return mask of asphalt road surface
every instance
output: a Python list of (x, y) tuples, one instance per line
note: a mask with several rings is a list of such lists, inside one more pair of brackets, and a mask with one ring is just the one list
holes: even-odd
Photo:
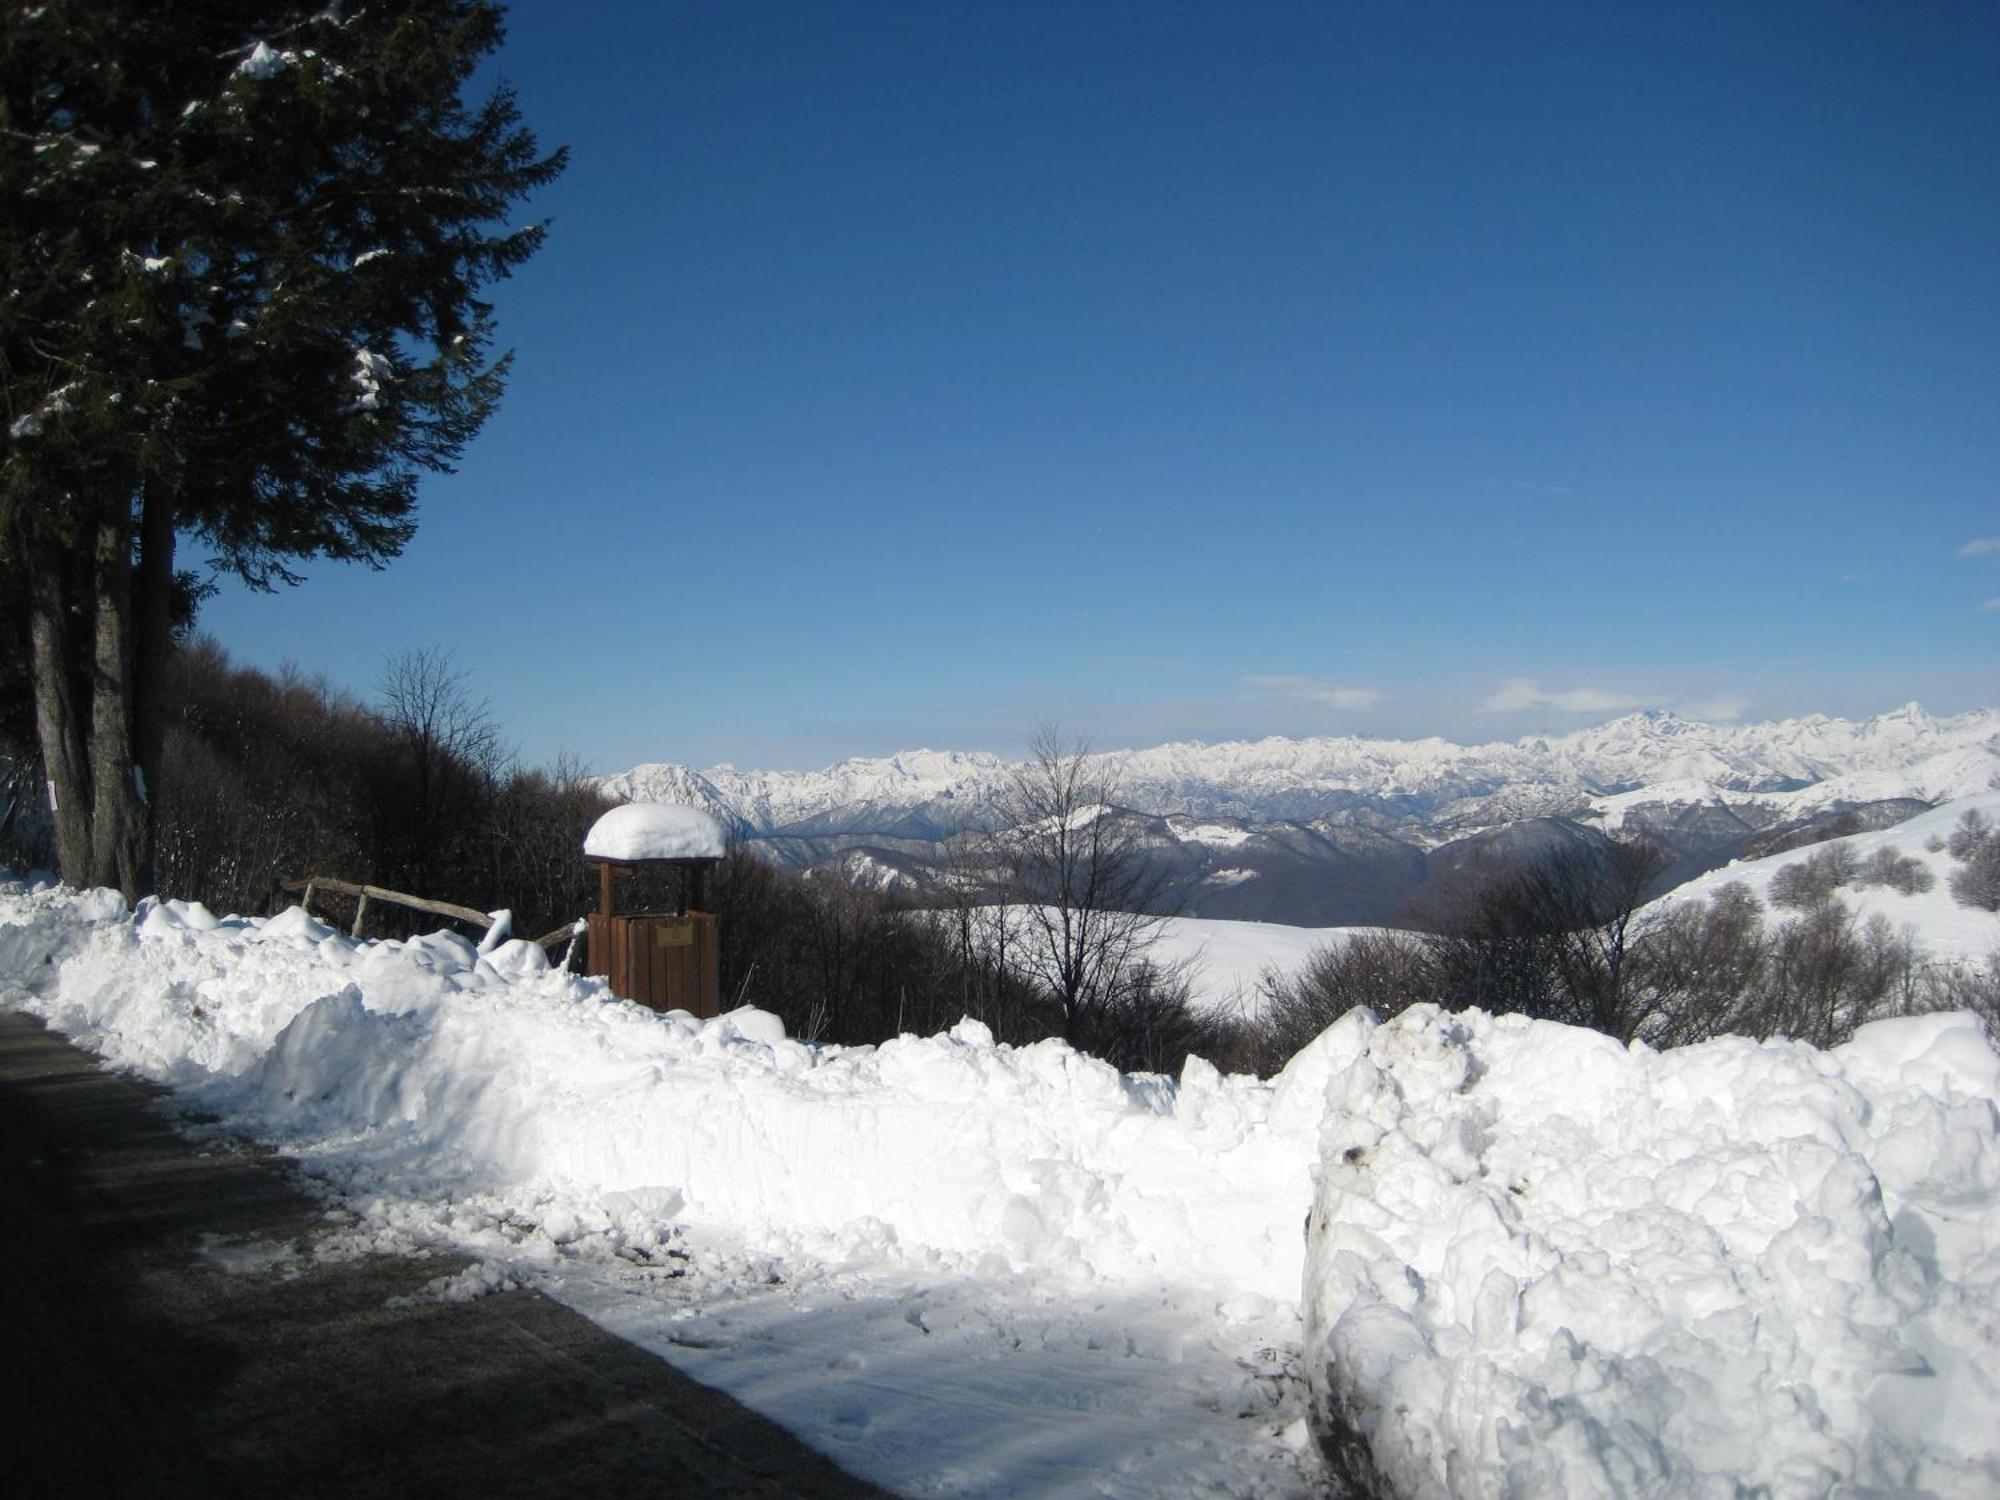
[(243, 1147), (187, 1139), (159, 1111), (160, 1091), (111, 1073), (30, 1018), (0, 1010), (0, 1480), (9, 1496), (451, 1496), (458, 1500), (511, 1496), (882, 1497), (757, 1415), (532, 1291), (505, 1292), (454, 1305), (424, 1300), (390, 1306), (468, 1261), (379, 1257), (323, 1264), (303, 1255), (264, 1270), (224, 1269), (205, 1245), (306, 1243), (325, 1227), (322, 1208), (296, 1190), (281, 1160)]

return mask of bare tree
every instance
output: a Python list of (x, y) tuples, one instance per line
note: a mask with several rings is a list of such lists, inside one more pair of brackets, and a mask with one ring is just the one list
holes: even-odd
[(1634, 947), (1627, 976), (1643, 1006), (1643, 1039), (1659, 1047), (1684, 1045), (1727, 1033), (1755, 1031), (1762, 1023), (1771, 950), (1762, 905), (1743, 883), (1723, 885), (1708, 901), (1691, 901), (1672, 908), (1651, 922)]
[(999, 876), (1001, 898), (1011, 913), (1019, 969), (1044, 989), (1059, 1009), (1064, 1039), (1075, 1045), (1090, 1048), (1119, 1003), (1122, 991), (1138, 974), (1163, 919), (1168, 890), (1165, 870), (1147, 857), (1131, 815), (1118, 809), (1119, 774), (1115, 765), (1091, 754), (1087, 741), (1068, 739), (1046, 725), (1031, 739), (1029, 757), (1015, 772), (1003, 801), (1004, 825), (989, 841), (990, 862)]
[(466, 829), (462, 825), (491, 794), (506, 757), (486, 700), (473, 698), (467, 686), (468, 677), (445, 648), (428, 648), (401, 653), (388, 660), (377, 690), (378, 710), (396, 745), (395, 783), (404, 803), (399, 820), (408, 878), (420, 893), (433, 893), (435, 881), (449, 870), (448, 849)]
[(1629, 984), (1629, 961), (1636, 937), (1635, 920), (1666, 862), (1663, 852), (1644, 840), (1596, 847), (1581, 843), (1557, 845), (1524, 866), (1476, 873), (1462, 889), (1450, 892), (1431, 919), (1436, 929), (1430, 945), (1446, 1003), (1512, 1012), (1588, 1026), (1627, 1041), (1638, 1034), (1646, 1017), (1643, 997)]
[(499, 899), (513, 910), (517, 922), (540, 932), (591, 909), (597, 892), (596, 872), (583, 857), (584, 836), (596, 819), (615, 805), (580, 758), (566, 751), (545, 768), (513, 768), (499, 787), (488, 822), (495, 890)]

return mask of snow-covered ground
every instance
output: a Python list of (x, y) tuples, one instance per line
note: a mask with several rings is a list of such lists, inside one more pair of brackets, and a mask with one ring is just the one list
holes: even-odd
[(1308, 927), (1224, 919), (1175, 917), (1162, 920), (1148, 954), (1156, 963), (1187, 966), (1197, 1003), (1247, 1017), (1257, 1013), (1267, 972), (1288, 975), (1299, 970), (1317, 950), (1376, 929), (1344, 927)]
[[(1234, 1016), (1253, 1017), (1261, 1007), (1267, 975), (1287, 976), (1299, 970), (1318, 950), (1382, 929), (1362, 927), (1306, 927), (1232, 919), (1158, 917), (1145, 926), (1142, 957), (1150, 963), (1186, 976), (1193, 1004)], [(1032, 969), (1031, 953), (1038, 951), (1030, 907), (975, 907), (975, 916), (991, 937), (1004, 919), (1014, 937), (1012, 951), (1025, 972)], [(1043, 912), (1053, 918), (1054, 907)]]
[(977, 1025), (875, 1048), (806, 1047), (759, 1011), (699, 1024), (608, 1000), (601, 984), (547, 971), (530, 945), (508, 942), (484, 956), (453, 934), (357, 944), (293, 910), (268, 921), (215, 918), (198, 907), (156, 904), (129, 918), (114, 895), (0, 887), (0, 997), (294, 1157), (346, 1206), (350, 1219), (311, 1254), (448, 1246), (480, 1257), (480, 1268), (437, 1289), (455, 1297), (526, 1281), (770, 1415), (853, 1470), (907, 1495), (1304, 1495), (1312, 1472), (1296, 1366), (1303, 1221), (1323, 1082), (1226, 1079), (1198, 1062), (1179, 1080), (1126, 1077), (1059, 1044), (999, 1048)]
[(1821, 843), (1751, 861), (1736, 861), (1674, 889), (1646, 909), (1663, 911), (1687, 902), (1707, 899), (1724, 886), (1740, 882), (1769, 907), (1772, 883), (1786, 867), (1802, 863), (1832, 843), (1846, 846), (1860, 863), (1884, 848), (1921, 862), (1933, 877), (1932, 889), (1908, 895), (1886, 886), (1850, 884), (1836, 894), (1863, 921), (1880, 913), (1898, 929), (1909, 927), (1927, 956), (1935, 960), (1981, 962), (2000, 947), (2000, 918), (1992, 912), (1959, 905), (1949, 891), (1951, 873), (1960, 867), (1943, 846), (1965, 812), (1974, 811), (2000, 825), (2000, 791), (1987, 791), (1978, 795), (1959, 798), (1893, 827)]
[[(1179, 1079), (1123, 1076), (1054, 1042), (1003, 1048), (975, 1025), (873, 1048), (806, 1047), (759, 1011), (698, 1023), (607, 1000), (598, 983), (552, 973), (529, 945), (501, 942), (484, 955), (454, 935), (357, 944), (295, 912), (257, 922), (167, 903), (128, 916), (114, 895), (0, 886), (0, 1003), (22, 1008), (298, 1159), (341, 1208), (313, 1256), (449, 1245), (480, 1260), (434, 1293), (453, 1298), (527, 1281), (771, 1415), (847, 1466), (907, 1495), (1308, 1495), (1318, 1482), (1299, 1370), (1312, 1367), (1415, 1495), (1726, 1494), (1736, 1474), (1783, 1494), (2000, 1492), (2000, 1062), (1971, 1022), (1886, 1022), (1837, 1052), (1732, 1041), (1660, 1056), (1552, 1025), (1414, 1011), (1382, 1027), (1352, 1016), (1265, 1084), (1191, 1062)], [(1303, 1226), (1323, 1156), (1311, 1259)], [(1303, 1345), (1301, 1286), (1309, 1289), (1314, 1342)]]

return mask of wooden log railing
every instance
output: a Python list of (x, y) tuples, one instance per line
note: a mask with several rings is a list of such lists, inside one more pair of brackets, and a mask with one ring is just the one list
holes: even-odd
[(279, 882), (280, 891), (301, 893), (301, 906), (310, 914), (314, 894), (323, 891), (356, 897), (357, 906), (350, 936), (360, 937), (370, 901), (382, 901), (462, 921), (478, 927), (483, 932), (490, 928), (493, 919), (488, 913), (463, 905), (416, 896), (368, 884), (352, 882), (324, 876), (316, 876), (303, 880)]
[[(483, 933), (491, 928), (493, 915), (464, 905), (417, 896), (369, 884), (315, 875), (306, 879), (278, 882), (277, 890), (300, 895), (300, 906), (310, 914), (314, 896), (321, 891), (355, 897), (356, 907), (349, 935), (357, 939), (361, 937), (371, 901), (380, 901), (458, 920), (476, 927)], [(577, 924), (567, 923), (532, 941), (546, 950), (571, 937)]]

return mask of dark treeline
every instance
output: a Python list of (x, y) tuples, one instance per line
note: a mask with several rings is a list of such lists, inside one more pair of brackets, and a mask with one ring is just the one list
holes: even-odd
[[(330, 875), (487, 909), (511, 907), (517, 932), (536, 935), (578, 916), (592, 884), (581, 854), (582, 831), (609, 805), (577, 764), (529, 767), (508, 763), (492, 720), (442, 652), (411, 652), (387, 664), (375, 703), (365, 703), (319, 679), (288, 671), (275, 676), (234, 664), (212, 641), (198, 640), (174, 654), (158, 830), (157, 885), (162, 896), (201, 901), (218, 911), (260, 912), (281, 880)], [(393, 933), (404, 916), (397, 908), (373, 909), (370, 930)]]

